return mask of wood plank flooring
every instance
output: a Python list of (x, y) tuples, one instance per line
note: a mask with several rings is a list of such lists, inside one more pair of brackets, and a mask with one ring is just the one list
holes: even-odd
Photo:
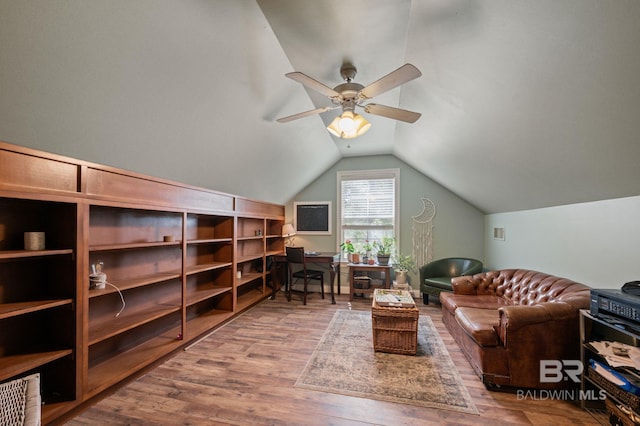
[(67, 421), (71, 426), (116, 424), (139, 425), (361, 425), (482, 425), (486, 424), (519, 425), (598, 425), (592, 416), (573, 403), (555, 400), (518, 400), (517, 394), (487, 391), (478, 378), (442, 323), (439, 305), (420, 306), (420, 315), (431, 316), (479, 411), (479, 416), (294, 388), (294, 385), (337, 309), (370, 310), (370, 301), (355, 300), (349, 306), (348, 295), (337, 296), (337, 305), (331, 305), (329, 296), (322, 301), (319, 294), (311, 294), (305, 307), (298, 298), (288, 302), (280, 292), (275, 301), (266, 300), (217, 330), (206, 339), (194, 345)]

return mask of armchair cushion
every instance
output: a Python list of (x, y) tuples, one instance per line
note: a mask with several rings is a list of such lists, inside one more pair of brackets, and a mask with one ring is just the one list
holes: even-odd
[(434, 277), (432, 278), (425, 278), (424, 283), (429, 286), (437, 288), (445, 289), (446, 290), (451, 291), (451, 277)]

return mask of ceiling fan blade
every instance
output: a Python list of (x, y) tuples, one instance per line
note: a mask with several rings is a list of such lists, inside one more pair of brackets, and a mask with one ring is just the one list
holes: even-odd
[(293, 72), (285, 74), (285, 76), (306, 86), (330, 98), (342, 97), (340, 96), (342, 95), (331, 88), (320, 82), (300, 72)]
[(368, 104), (364, 106), (364, 111), (368, 113), (385, 117), (410, 123), (413, 123), (418, 120), (422, 115), (419, 113), (397, 108), (382, 105), (374, 104)]
[(340, 107), (336, 106), (334, 107), (329, 107), (319, 108), (299, 113), (285, 117), (280, 118), (276, 120), (277, 122), (284, 123), (312, 115), (322, 113)]
[(422, 75), (421, 72), (413, 65), (408, 63), (374, 82), (360, 91), (360, 95), (365, 98), (370, 99), (382, 93), (397, 87)]

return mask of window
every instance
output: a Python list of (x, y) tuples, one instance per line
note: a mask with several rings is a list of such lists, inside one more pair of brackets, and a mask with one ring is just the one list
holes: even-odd
[(383, 237), (395, 237), (397, 233), (397, 217), (398, 199), (397, 191), (399, 179), (399, 169), (388, 169), (384, 170), (377, 170), (342, 172), (337, 172), (338, 214), (339, 243), (350, 239), (358, 250), (364, 246), (365, 242), (381, 241)]

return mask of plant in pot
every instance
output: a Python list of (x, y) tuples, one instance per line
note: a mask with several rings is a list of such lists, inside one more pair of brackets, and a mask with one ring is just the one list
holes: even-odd
[(416, 269), (416, 265), (415, 261), (412, 256), (400, 254), (395, 254), (393, 265), (396, 277), (396, 282), (399, 284), (407, 284), (407, 277), (410, 272), (414, 272)]
[(353, 261), (353, 256), (355, 252), (355, 247), (352, 241), (351, 240), (347, 240), (340, 244), (340, 247), (342, 251), (347, 253), (347, 256), (348, 262), (353, 263), (358, 263)]
[(365, 242), (362, 247), (363, 263), (368, 263), (369, 260), (372, 259), (373, 244), (368, 241), (370, 240), (365, 240)]
[(377, 256), (378, 264), (384, 266), (388, 265), (389, 259), (391, 255), (392, 249), (394, 245), (395, 239), (390, 237), (385, 237), (379, 242), (377, 241), (373, 243), (377, 252)]

